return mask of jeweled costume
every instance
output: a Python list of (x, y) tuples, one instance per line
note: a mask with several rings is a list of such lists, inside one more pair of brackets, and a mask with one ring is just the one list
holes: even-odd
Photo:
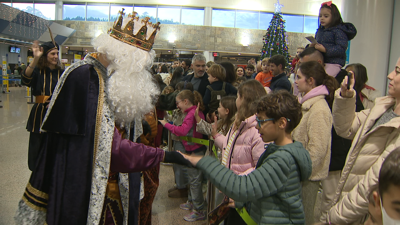
[[(16, 224), (43, 224), (54, 225), (71, 224), (78, 225), (91, 224), (95, 225), (102, 224), (137, 224), (137, 218), (131, 219), (131, 203), (138, 199), (137, 190), (132, 190), (128, 173), (145, 170), (158, 166), (161, 161), (170, 162), (177, 158), (182, 157), (162, 150), (135, 143), (122, 138), (120, 131), (115, 126), (114, 112), (109, 104), (105, 87), (110, 76), (104, 66), (97, 60), (98, 54), (94, 53), (86, 56), (84, 60), (70, 66), (65, 72), (54, 91), (52, 100), (43, 123), (42, 129), (48, 133), (47, 142), (40, 154), (38, 165), (32, 174), (15, 216)], [(111, 38), (115, 34), (114, 29), (110, 33)], [(121, 21), (122, 13), (116, 24)], [(135, 133), (135, 137), (141, 134)]]
[[(53, 70), (48, 67), (41, 69), (39, 67), (35, 67), (30, 77), (25, 74), (25, 69), (22, 73), (21, 80), (22, 84), (31, 88), (32, 95), (35, 96), (35, 103), (32, 108), (28, 120), (26, 128), (30, 133), (29, 145), (28, 154), (28, 165), (30, 170), (33, 171), (39, 154), (40, 149), (47, 134), (40, 132), (40, 128), (45, 115), (47, 111), (48, 100), (50, 100), (58, 81), (64, 70), (60, 68), (53, 69)], [(46, 57), (49, 52), (53, 50), (58, 50), (59, 48), (58, 44), (54, 42), (46, 42), (41, 45), (44, 53), (42, 57)]]

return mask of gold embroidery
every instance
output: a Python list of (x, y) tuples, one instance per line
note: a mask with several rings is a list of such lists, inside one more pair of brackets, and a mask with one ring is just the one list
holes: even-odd
[(47, 200), (48, 198), (48, 194), (44, 192), (38, 190), (33, 187), (32, 187), (30, 183), (28, 183), (26, 189), (27, 187), (27, 189), (30, 193), (34, 194), (34, 195)]
[(32, 79), (32, 77), (33, 76), (29, 77), (24, 74), (22, 74), (22, 76), (28, 79)]
[[(45, 91), (46, 81), (46, 72), (45, 70), (43, 74), (44, 76), (44, 82), (43, 86), (42, 95), (45, 95)], [(42, 75), (42, 71), (41, 69), (41, 73)]]
[(103, 77), (101, 71), (96, 68), (95, 69), (98, 75), (99, 81), (99, 87), (98, 102), (96, 120), (95, 131), (94, 146), (93, 159), (92, 174), (93, 174), (95, 166), (95, 162), (98, 148), (99, 144), (99, 137), (101, 130), (102, 111), (103, 107), (104, 97), (104, 82)]
[[(42, 107), (40, 119), (40, 127), (42, 125), (43, 113), (45, 107)], [(39, 133), (41, 133), (40, 129), (39, 128)]]
[(41, 104), (37, 104), (34, 117), (33, 126), (33, 127), (31, 132), (34, 132), (35, 127), (36, 117), (37, 111), (39, 106), (43, 106)]
[(24, 195), (22, 198), (22, 199), (25, 203), (27, 205), (31, 208), (35, 210), (37, 210), (45, 212), (47, 211), (47, 209), (42, 207), (37, 206), (28, 201)]
[(41, 204), (46, 205), (48, 204), (41, 201), (36, 199), (35, 196), (30, 195), (29, 192), (25, 191), (25, 194), (28, 196), (34, 201)]
[(50, 94), (49, 94), (51, 97), (52, 93), (52, 78), (53, 74), (51, 70), (50, 72), (50, 76), (51, 74), (50, 79), (50, 86), (49, 90)]

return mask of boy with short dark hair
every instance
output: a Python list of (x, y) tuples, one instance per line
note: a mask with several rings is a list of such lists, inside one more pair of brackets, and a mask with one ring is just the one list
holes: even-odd
[(284, 71), (285, 70), (286, 60), (284, 56), (280, 55), (276, 55), (271, 57), (269, 61), (270, 65), (269, 68), (274, 76), (271, 81), (270, 89), (273, 91), (281, 90), (282, 89), (286, 90), (290, 92), (292, 87), (290, 82), (287, 77)]
[(255, 72), (255, 68), (254, 65), (250, 64), (249, 63), (246, 67), (246, 73), (245, 73), (247, 81), (249, 79), (253, 79), (252, 76)]
[(253, 221), (258, 224), (305, 224), (303, 205), (301, 195), (301, 181), (307, 180), (310, 175), (312, 169), (310, 155), (300, 142), (293, 141), (291, 135), (292, 130), (298, 125), (302, 117), (301, 106), (296, 97), (286, 91), (278, 91), (267, 95), (260, 100), (257, 107), (257, 128), (264, 142), (273, 142), (266, 146), (265, 152), (260, 157), (254, 171), (245, 176), (240, 176), (219, 163), (215, 157), (201, 157), (184, 155), (192, 164), (203, 171), (208, 179), (220, 190), (231, 199), (230, 207), (245, 208)]

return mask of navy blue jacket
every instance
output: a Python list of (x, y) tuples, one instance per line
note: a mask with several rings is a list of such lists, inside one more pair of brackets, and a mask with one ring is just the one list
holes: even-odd
[(322, 44), (325, 47), (326, 51), (324, 54), (324, 62), (332, 64), (339, 64), (344, 67), (346, 59), (346, 52), (348, 45), (348, 41), (352, 39), (357, 35), (357, 31), (354, 25), (350, 23), (343, 23), (333, 27), (325, 28), (321, 26), (317, 31), (315, 37), (318, 43)]
[(273, 91), (281, 90), (282, 89), (286, 90), (290, 92), (292, 87), (290, 82), (287, 77), (285, 73), (282, 73), (278, 75), (273, 77), (271, 81), (270, 89)]

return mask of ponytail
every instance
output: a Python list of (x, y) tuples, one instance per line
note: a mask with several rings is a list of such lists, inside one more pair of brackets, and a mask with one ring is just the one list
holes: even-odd
[(331, 109), (332, 107), (332, 106), (336, 89), (340, 86), (339, 85), (336, 79), (333, 77), (326, 74), (326, 76), (323, 82), (323, 85), (325, 85), (329, 92), (329, 95), (326, 95), (325, 99), (330, 107)]
[(201, 111), (203, 111), (205, 110), (205, 106), (204, 108), (202, 97), (200, 93), (196, 91), (184, 90), (180, 92), (179, 92), (177, 96), (178, 97), (183, 100), (184, 99), (186, 99), (192, 103), (192, 104), (197, 106), (200, 102), (200, 106), (199, 110)]
[(315, 81), (315, 86), (325, 85), (328, 90), (329, 94), (325, 98), (329, 106), (332, 107), (333, 102), (334, 98), (334, 94), (335, 90), (339, 87), (339, 85), (335, 78), (327, 74), (323, 66), (319, 63), (315, 61), (308, 61), (310, 62), (305, 62), (300, 65), (299, 69), (304, 76), (308, 79), (312, 77)]

